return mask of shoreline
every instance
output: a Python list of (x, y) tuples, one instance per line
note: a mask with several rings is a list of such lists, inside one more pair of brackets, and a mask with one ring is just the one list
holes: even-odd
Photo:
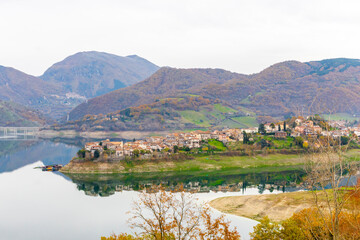
[(108, 132), (104, 131), (88, 132), (78, 132), (74, 130), (65, 130), (61, 131), (49, 130), (42, 130), (40, 131), (35, 133), (34, 136), (37, 136), (43, 138), (54, 138), (58, 137), (65, 138), (76, 138), (74, 137), (90, 138), (99, 139), (110, 138), (133, 139), (133, 138), (138, 139), (139, 139), (150, 136), (162, 136), (166, 135), (170, 133), (169, 131), (143, 131), (145, 132), (137, 131), (114, 131)]
[(216, 155), (196, 156), (192, 159), (177, 160), (149, 161), (144, 160), (140, 162), (126, 161), (122, 161), (114, 163), (88, 161), (80, 162), (71, 161), (60, 170), (61, 172), (68, 173), (98, 174), (127, 173), (156, 173), (172, 172), (176, 173), (183, 172), (211, 172), (215, 171), (219, 173), (225, 172), (237, 174), (242, 173), (269, 172), (292, 170), (301, 170), (305, 161), (300, 155), (274, 154), (270, 155), (262, 156), (259, 155), (250, 157), (248, 156), (228, 156)]

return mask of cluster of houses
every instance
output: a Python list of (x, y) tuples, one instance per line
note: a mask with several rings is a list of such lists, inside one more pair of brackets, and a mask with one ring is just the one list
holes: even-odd
[(330, 126), (337, 130), (330, 131), (330, 133), (329, 134), (334, 137), (347, 136), (348, 136), (351, 134), (353, 134), (360, 138), (360, 125), (356, 127), (348, 127), (346, 121), (339, 120), (337, 121), (330, 121), (328, 122)]
[(290, 126), (287, 124), (276, 124), (268, 123), (264, 125), (266, 132), (271, 133), (275, 133), (275, 138), (284, 138), (288, 135), (284, 130), (284, 126), (286, 129), (291, 131), (290, 135), (291, 137), (306, 136), (319, 136), (317, 135), (325, 136), (329, 136), (335, 138), (343, 136), (349, 136), (350, 134), (354, 134), (360, 137), (360, 127), (349, 127), (345, 126), (346, 121), (329, 121), (328, 123), (334, 130), (325, 130), (321, 127), (319, 125), (315, 125), (313, 121), (308, 119), (300, 118), (296, 118), (294, 126)]
[(154, 136), (148, 137), (143, 140), (139, 140), (130, 142), (113, 142), (109, 140), (106, 140), (98, 142), (90, 142), (85, 144), (85, 150), (92, 153), (91, 154), (93, 158), (97, 150), (100, 154), (107, 150), (111, 150), (115, 155), (115, 157), (132, 156), (136, 150), (142, 153), (150, 153), (167, 149), (173, 149), (175, 145), (180, 148), (201, 148), (201, 142), (210, 139), (216, 139), (225, 143), (235, 141), (243, 141), (243, 132), (250, 133), (255, 133), (259, 130), (255, 126), (254, 128), (244, 129), (232, 129), (209, 131), (203, 131), (199, 130), (190, 132), (182, 132), (172, 133), (165, 136)]
[[(203, 131), (199, 130), (190, 132), (182, 132), (172, 133), (165, 136), (154, 136), (148, 137), (143, 140), (139, 140), (130, 142), (113, 142), (109, 140), (105, 140), (100, 142), (94, 142), (86, 143), (85, 148), (93, 157), (97, 150), (100, 154), (107, 150), (111, 150), (115, 157), (133, 156), (136, 152), (144, 154), (148, 154), (165, 150), (173, 150), (176, 145), (179, 148), (187, 148), (192, 149), (201, 147), (201, 142), (211, 139), (215, 139), (224, 143), (240, 141), (243, 141), (244, 133), (251, 134), (258, 133), (258, 127), (243, 129), (229, 129), (210, 131)], [(291, 127), (283, 122), (275, 124), (271, 123), (264, 124), (265, 131), (268, 133), (274, 133), (276, 138), (285, 138), (289, 135), (293, 137), (304, 136), (318, 136), (318, 135), (335, 137), (348, 136), (354, 134), (360, 137), (360, 127), (346, 127), (344, 123), (340, 121), (335, 121), (329, 122), (330, 126), (333, 126), (335, 130), (330, 131), (322, 129), (319, 125), (315, 125), (312, 120), (301, 118), (297, 118)]]

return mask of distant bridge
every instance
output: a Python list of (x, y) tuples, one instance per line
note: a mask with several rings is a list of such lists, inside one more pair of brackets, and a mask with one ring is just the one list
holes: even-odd
[(0, 127), (0, 138), (16, 138), (19, 136), (32, 136), (37, 135), (40, 129), (39, 127)]

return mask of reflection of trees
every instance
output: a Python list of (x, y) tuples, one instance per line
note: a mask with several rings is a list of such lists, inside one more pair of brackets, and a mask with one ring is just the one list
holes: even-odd
[(0, 157), (5, 155), (13, 153), (18, 152), (18, 151), (31, 146), (37, 143), (39, 141), (35, 140), (24, 141), (8, 140), (3, 140), (1, 141), (0, 142)]
[(212, 176), (212, 173), (205, 176), (158, 176), (154, 175), (150, 177), (144, 177), (144, 174), (135, 174), (101, 175), (67, 174), (77, 186), (79, 191), (84, 191), (86, 195), (93, 196), (108, 196), (113, 194), (117, 191), (124, 191), (131, 190), (136, 191), (155, 186), (161, 185), (167, 190), (173, 190), (181, 186), (188, 192), (210, 192), (208, 191), (235, 192), (244, 191), (249, 187), (257, 187), (262, 194), (265, 190), (272, 191), (276, 189), (280, 191), (292, 191), (299, 188), (304, 176), (304, 172), (298, 171), (288, 171), (286, 172), (249, 174), (225, 175)]
[(114, 194), (116, 189), (116, 185), (103, 183), (99, 182), (91, 182), (89, 183), (77, 183), (77, 189), (80, 191), (84, 191), (86, 195), (93, 196), (99, 196), (104, 197), (109, 196)]

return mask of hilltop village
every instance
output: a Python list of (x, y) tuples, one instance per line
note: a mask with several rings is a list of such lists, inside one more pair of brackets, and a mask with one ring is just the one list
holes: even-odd
[[(154, 156), (161, 157), (172, 153), (183, 152), (190, 152), (196, 149), (201, 152), (207, 152), (212, 148), (216, 150), (222, 150), (232, 143), (240, 143), (254, 145), (260, 148), (290, 148), (294, 147), (301, 148), (309, 148), (314, 143), (313, 139), (326, 138), (335, 140), (339, 139), (340, 144), (348, 144), (350, 137), (355, 144), (359, 144), (360, 131), (360, 127), (348, 126), (349, 124), (344, 121), (331, 121), (327, 122), (319, 117), (299, 117), (276, 123), (271, 123), (261, 124), (257, 127), (242, 129), (228, 129), (209, 131), (198, 130), (189, 132), (178, 132), (169, 134), (165, 136), (154, 136), (148, 137), (142, 140), (135, 140), (127, 142), (120, 141), (116, 142), (108, 140), (86, 143), (83, 149), (78, 152), (78, 159), (105, 161), (118, 161), (130, 157), (138, 157), (141, 159), (149, 159)], [(281, 145), (271, 143), (275, 138), (278, 142), (282, 140), (285, 142)]]

